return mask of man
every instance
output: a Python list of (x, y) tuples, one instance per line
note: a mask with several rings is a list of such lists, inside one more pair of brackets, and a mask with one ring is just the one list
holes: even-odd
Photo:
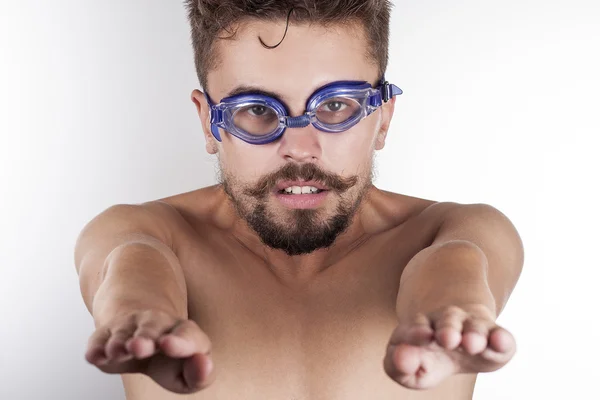
[(513, 336), (495, 323), (521, 273), (524, 247), (513, 225), (501, 212), (489, 205), (432, 201), (384, 191), (372, 185), (373, 153), (383, 148), (400, 88), (383, 80), (387, 60), (390, 2), (383, 0), (289, 0), (285, 1), (187, 0), (197, 69), (204, 92), (192, 92), (210, 154), (218, 154), (221, 176), (219, 185), (137, 205), (120, 204), (109, 208), (89, 222), (79, 236), (74, 254), (83, 298), (98, 327), (90, 338), (85, 359), (106, 373), (121, 374), (128, 400), (176, 399), (180, 393), (191, 399), (461, 399), (471, 399), (477, 373), (498, 370), (510, 360), (517, 348)]

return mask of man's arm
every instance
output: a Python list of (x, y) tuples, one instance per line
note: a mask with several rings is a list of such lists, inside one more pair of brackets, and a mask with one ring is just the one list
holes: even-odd
[(523, 245), (515, 228), (505, 215), (493, 207), (483, 204), (461, 205), (454, 203), (435, 203), (420, 215), (437, 227), (431, 245), (417, 253), (406, 266), (401, 276), (396, 306), (399, 322), (390, 339), (384, 360), (384, 369), (391, 378), (405, 387), (416, 389), (432, 388), (450, 376), (461, 373), (491, 372), (504, 366), (516, 352), (515, 340), (509, 332), (496, 324), (496, 318), (504, 307), (520, 275), (524, 261)]
[(172, 243), (168, 229), (172, 211), (169, 205), (159, 203), (141, 205), (117, 205), (109, 208), (93, 219), (84, 227), (77, 240), (74, 257), (79, 278), (82, 297), (96, 324), (101, 325), (120, 311), (135, 308), (151, 308), (165, 311), (183, 318), (187, 317), (187, 297), (184, 276), (178, 260), (172, 249)]
[(94, 320), (96, 329), (89, 339), (85, 358), (103, 372), (116, 374), (137, 373), (145, 374), (167, 390), (181, 394), (193, 393), (210, 385), (214, 379), (212, 364), (210, 340), (194, 321), (188, 319), (186, 284), (182, 268), (174, 250), (173, 237), (182, 226), (182, 218), (175, 209), (165, 203), (153, 202), (140, 205), (117, 205), (106, 210), (87, 224), (78, 238), (75, 250), (75, 264), (79, 274), (81, 291), (84, 301)]
[(494, 207), (483, 204), (460, 205), (452, 203), (438, 203), (431, 207), (438, 210), (426, 210), (439, 220), (438, 230), (431, 245), (420, 252), (408, 263), (401, 277), (396, 309), (399, 314), (430, 311), (446, 305), (471, 304), (484, 304), (497, 317), (504, 307), (522, 271), (524, 260), (523, 244), (517, 231), (509, 219)]

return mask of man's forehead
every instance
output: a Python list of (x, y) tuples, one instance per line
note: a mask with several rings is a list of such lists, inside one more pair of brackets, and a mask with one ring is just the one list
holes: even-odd
[[(318, 25), (298, 25), (290, 24), (285, 38), (281, 42), (286, 23), (258, 21), (241, 26), (234, 40), (220, 40), (216, 43), (215, 50), (218, 61), (217, 67), (208, 73), (208, 82), (213, 100), (218, 101), (229, 94), (242, 91), (246, 88), (254, 88), (289, 102), (303, 101), (318, 88), (334, 81), (344, 80), (367, 81), (373, 83), (378, 79), (377, 66), (368, 56), (367, 41), (364, 34), (357, 34), (356, 27), (325, 27)], [(272, 49), (267, 49), (260, 42), (259, 37), (268, 45), (282, 44)]]

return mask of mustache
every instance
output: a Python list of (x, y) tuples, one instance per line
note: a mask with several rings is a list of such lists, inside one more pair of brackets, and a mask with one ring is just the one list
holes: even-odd
[(353, 176), (344, 178), (336, 174), (327, 173), (316, 165), (311, 163), (299, 165), (293, 163), (289, 163), (280, 169), (261, 178), (255, 187), (244, 190), (245, 195), (260, 198), (266, 198), (280, 180), (292, 180), (317, 181), (338, 194), (346, 191), (358, 183), (358, 176)]

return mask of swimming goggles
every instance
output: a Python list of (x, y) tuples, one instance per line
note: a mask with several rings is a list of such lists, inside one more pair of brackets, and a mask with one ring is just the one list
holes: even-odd
[(400, 88), (382, 79), (379, 86), (373, 88), (368, 82), (358, 81), (339, 81), (328, 84), (315, 91), (308, 100), (304, 114), (296, 117), (291, 117), (286, 106), (277, 98), (255, 93), (240, 94), (224, 98), (219, 104), (214, 104), (206, 92), (205, 95), (210, 108), (211, 133), (220, 143), (221, 139), (219, 127), (247, 143), (259, 145), (270, 143), (281, 137), (287, 128), (302, 128), (311, 124), (321, 131), (331, 133), (343, 132), (351, 128), (372, 113), (384, 103), (403, 92)]

